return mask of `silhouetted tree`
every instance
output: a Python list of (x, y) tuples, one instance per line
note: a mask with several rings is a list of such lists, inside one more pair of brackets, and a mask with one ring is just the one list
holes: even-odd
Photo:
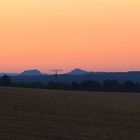
[(1, 80), (1, 85), (6, 86), (10, 86), (12, 82), (10, 77), (6, 75), (5, 75), (1, 77), (0, 82)]
[(80, 90), (81, 88), (80, 87), (81, 85), (77, 82), (72, 82), (71, 85), (71, 89), (74, 90)]
[(81, 89), (84, 90), (90, 90), (88, 91), (96, 90), (100, 90), (101, 88), (100, 82), (99, 84), (98, 82), (91, 80), (86, 80), (82, 82), (81, 85)]
[(135, 83), (135, 88), (136, 92), (139, 92), (140, 90), (140, 83)]
[(47, 88), (50, 89), (56, 89), (57, 88), (55, 83), (53, 81), (49, 81), (47, 85)]
[(59, 89), (66, 90), (70, 90), (70, 85), (68, 83), (64, 83), (58, 82), (49, 81), (46, 87), (46, 88), (51, 89)]
[(34, 83), (30, 83), (26, 85), (27, 87), (32, 88), (44, 88), (44, 85), (42, 83), (38, 82), (32, 82)]
[(123, 87), (125, 91), (135, 91), (136, 90), (135, 86), (136, 87), (135, 83), (131, 81), (126, 81), (125, 83), (124, 81)]
[(103, 90), (107, 90), (116, 91), (120, 90), (121, 86), (119, 82), (115, 80), (105, 80), (102, 85), (103, 89)]

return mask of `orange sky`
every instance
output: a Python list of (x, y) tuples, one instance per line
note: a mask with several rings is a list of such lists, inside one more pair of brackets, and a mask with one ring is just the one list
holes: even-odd
[(98, 71), (117, 71), (140, 70), (140, 0), (4, 0), (0, 2), (0, 72), (4, 71), (7, 72), (19, 72), (25, 69), (29, 69), (36, 68), (42, 70), (43, 72), (47, 72), (51, 69), (56, 68), (60, 68), (66, 71), (76, 67), (78, 67), (89, 70)]

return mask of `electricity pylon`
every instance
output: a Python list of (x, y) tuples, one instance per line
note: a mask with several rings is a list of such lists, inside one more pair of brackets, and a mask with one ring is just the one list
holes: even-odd
[(60, 72), (64, 71), (60, 69), (53, 69), (49, 71), (54, 72), (55, 81), (59, 80), (58, 79), (59, 72)]

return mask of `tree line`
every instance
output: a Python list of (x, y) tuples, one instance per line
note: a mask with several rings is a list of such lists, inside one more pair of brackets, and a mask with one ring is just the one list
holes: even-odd
[(62, 82), (49, 81), (47, 84), (43, 84), (39, 82), (29, 83), (13, 83), (10, 77), (6, 75), (5, 75), (0, 78), (0, 86), (8, 86), (17, 87), (34, 88), (52, 89), (63, 90), (71, 90), (88, 91), (104, 91), (121, 92), (140, 92), (140, 83), (136, 83), (131, 81), (126, 81), (123, 83), (119, 83), (118, 81), (114, 80), (106, 80), (102, 82), (101, 83), (96, 81), (90, 80), (86, 80), (82, 82), (79, 83), (79, 82), (64, 83)]

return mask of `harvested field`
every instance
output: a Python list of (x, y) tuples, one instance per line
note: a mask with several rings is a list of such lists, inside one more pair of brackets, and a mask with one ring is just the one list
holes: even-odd
[(44, 90), (35, 89), (13, 88), (2, 88), (1, 86), (0, 91), (0, 140), (140, 140), (140, 94), (136, 93), (111, 93), (89, 92), (66, 91)]

